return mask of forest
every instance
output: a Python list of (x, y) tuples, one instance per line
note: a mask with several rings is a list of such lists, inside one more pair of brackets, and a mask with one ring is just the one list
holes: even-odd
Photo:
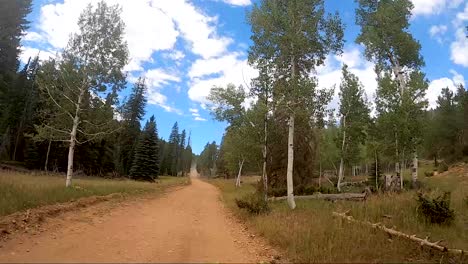
[[(299, 1), (284, 2), (266, 1), (254, 6), (247, 16), (251, 27), (253, 44), (249, 49), (249, 63), (259, 71), (259, 77), (253, 80), (249, 87), (228, 84), (223, 87), (214, 87), (210, 92), (211, 112), (213, 119), (229, 123), (220, 145), (208, 142), (199, 158), (199, 171), (208, 176), (237, 177), (244, 173), (261, 175), (266, 189), (288, 187), (288, 196), (292, 194), (292, 183), (302, 187), (319, 183), (323, 175), (333, 179), (336, 190), (340, 191), (347, 178), (360, 175), (370, 176), (369, 185), (376, 190), (382, 188), (385, 183), (384, 174), (393, 175), (393, 181), (398, 181), (398, 189), (418, 187), (418, 169), (421, 160), (433, 160), (436, 173), (446, 171), (450, 165), (460, 161), (468, 161), (468, 92), (461, 82), (455, 92), (446, 87), (441, 91), (435, 108), (429, 108), (426, 93), (429, 83), (422, 69), (425, 64), (421, 52), (421, 45), (409, 32), (412, 5), (410, 1), (375, 1), (359, 0), (356, 12), (356, 22), (361, 31), (354, 42), (364, 46), (366, 59), (375, 63), (378, 86), (376, 94), (365, 94), (365, 88), (356, 75), (350, 72), (347, 65), (342, 66), (341, 84), (337, 87), (319, 87), (314, 71), (323, 65), (328, 54), (341, 54), (343, 50), (343, 34), (344, 26), (338, 14), (325, 14), (323, 2)], [(339, 90), (339, 105), (334, 109), (329, 106), (335, 90)], [(406, 172), (411, 172), (411, 180), (406, 180), (401, 176)], [(243, 102), (247, 100), (254, 101), (247, 108)], [(428, 175), (435, 174), (432, 170), (423, 172)]]
[(192, 154), (189, 132), (179, 128), (176, 121), (167, 141), (158, 135), (157, 117), (153, 116), (142, 126), (147, 100), (147, 85), (144, 77), (134, 83), (129, 96), (122, 96), (121, 91), (130, 85), (122, 68), (128, 63), (128, 47), (123, 38), (125, 26), (120, 17), (121, 8), (101, 2), (95, 8), (90, 5), (83, 11), (78, 23), (81, 32), (71, 35), (67, 47), (53, 58), (45, 61), (39, 61), (39, 57), (33, 57), (25, 64), (19, 62), (20, 40), (30, 24), (26, 19), (32, 8), (32, 0), (2, 2), (0, 9), (1, 38), (0, 47), (0, 159), (4, 165), (22, 166), (32, 170), (40, 170), (67, 173), (67, 186), (70, 186), (73, 173), (77, 174), (99, 176), (108, 178), (127, 177), (138, 180), (152, 181), (160, 175), (182, 176), (190, 170)]
[[(248, 65), (259, 74), (241, 85), (228, 82), (210, 87), (205, 103), (190, 101), (192, 115), (185, 116), (207, 122), (197, 111), (208, 111), (216, 125), (225, 125), (221, 142), (209, 140), (199, 154), (192, 151), (192, 127), (206, 132), (199, 126), (180, 127), (176, 119), (169, 135), (160, 135), (158, 127), (165, 116), (152, 115), (148, 109), (151, 84), (144, 75), (132, 76), (125, 68), (131, 63), (123, 7), (103, 0), (87, 5), (78, 18), (76, 32), (70, 32), (67, 46), (48, 59), (41, 59), (40, 55), (21, 60), (23, 38), (32, 22), (28, 21), (35, 3), (31, 0), (0, 0), (0, 260), (14, 263), (31, 262), (82, 262), (243, 263), (314, 262), (318, 263), (373, 262), (464, 263), (468, 255), (468, 91), (462, 77), (455, 86), (441, 88), (435, 105), (429, 104), (428, 95), (430, 85), (422, 45), (412, 32), (414, 0), (354, 0), (356, 9), (349, 12), (359, 30), (352, 44), (362, 48), (365, 62), (373, 65), (377, 88), (373, 95), (349, 64), (340, 62), (340, 83), (331, 87), (320, 86), (318, 72), (330, 56), (343, 56), (346, 27), (343, 13), (328, 13), (325, 0), (254, 0), (245, 11), (245, 18), (251, 42), (245, 46)], [(174, 9), (181, 19), (189, 10), (200, 15), (193, 1), (179, 0), (185, 10)], [(219, 17), (202, 17), (208, 29)], [(157, 6), (158, 1), (141, 1), (147, 9)], [(468, 38), (468, 26), (463, 25), (462, 39)]]

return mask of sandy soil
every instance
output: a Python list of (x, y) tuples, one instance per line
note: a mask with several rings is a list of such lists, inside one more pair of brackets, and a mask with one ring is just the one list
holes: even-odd
[(159, 197), (133, 199), (122, 202), (105, 202), (98, 205), (62, 214), (55, 218), (47, 219), (38, 232), (34, 231), (18, 235), (0, 245), (0, 262), (160, 262), (229, 262), (246, 263), (270, 261), (276, 254), (265, 242), (252, 234), (223, 207), (217, 188), (194, 177), (191, 185), (179, 188)]

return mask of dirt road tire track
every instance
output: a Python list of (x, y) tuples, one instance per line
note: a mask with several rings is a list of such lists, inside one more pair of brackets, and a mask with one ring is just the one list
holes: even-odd
[(118, 204), (106, 203), (73, 212), (69, 212), (47, 221), (44, 226), (45, 231), (38, 234), (20, 234), (3, 244), (0, 250), (0, 262), (169, 262), (225, 262), (248, 263), (269, 261), (276, 253), (259, 238), (250, 236), (243, 226), (230, 216), (220, 200), (217, 188), (194, 177), (191, 185), (174, 190), (160, 197), (129, 200)]

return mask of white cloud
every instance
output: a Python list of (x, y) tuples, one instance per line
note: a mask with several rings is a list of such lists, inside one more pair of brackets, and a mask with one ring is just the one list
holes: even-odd
[(182, 34), (182, 37), (190, 43), (191, 47), (191, 51), (195, 54), (199, 55), (206, 59), (221, 55), (227, 51), (227, 47), (234, 41), (230, 38), (219, 36), (216, 31), (217, 18), (208, 16), (191, 4), (184, 0), (159, 1), (153, 0), (153, 4), (157, 5), (161, 9), (176, 22), (179, 30)]
[[(233, 40), (227, 37), (218, 36), (216, 29), (217, 18), (208, 16), (198, 9), (191, 3), (185, 0), (173, 0), (169, 1), (161, 0), (104, 0), (110, 4), (119, 4), (122, 8), (122, 18), (126, 25), (125, 39), (128, 43), (130, 55), (130, 61), (125, 70), (132, 71), (142, 71), (141, 62), (152, 62), (151, 56), (154, 52), (173, 49), (178, 37), (184, 38), (188, 43), (193, 53), (204, 58), (210, 58), (224, 54)], [(96, 4), (99, 0), (63, 0), (63, 1), (44, 4), (41, 8), (39, 21), (36, 31), (27, 32), (27, 41), (46, 41), (56, 50), (60, 50), (67, 45), (70, 34), (78, 31), (77, 21), (80, 14), (89, 3)], [(185, 56), (182, 52), (176, 51), (171, 54), (171, 59), (180, 60)]]
[[(148, 88), (147, 94), (148, 96), (148, 103), (162, 107), (165, 111), (175, 113), (181, 115), (182, 111), (168, 104), (166, 96), (161, 93), (162, 88), (166, 85), (176, 83), (181, 81), (180, 77), (173, 73), (168, 72), (162, 69), (150, 69), (143, 73), (142, 75), (146, 80)], [(134, 76), (130, 76), (129, 79), (131, 82), (135, 82), (138, 78)]]
[(189, 71), (188, 75), (190, 78), (190, 87), (188, 92), (189, 98), (193, 101), (200, 103), (207, 103), (206, 97), (208, 96), (210, 91), (213, 86), (225, 86), (230, 83), (237, 85), (243, 85), (245, 89), (249, 88), (245, 86), (250, 84), (251, 79), (256, 77), (258, 74), (257, 70), (248, 65), (247, 60), (239, 58), (242, 54), (233, 52), (219, 58), (203, 59), (199, 59), (193, 63)]
[(459, 21), (467, 21), (468, 19), (468, 2), (465, 6), (464, 11), (461, 12), (457, 14), (456, 19)]
[(40, 50), (39, 49), (26, 46), (27, 47), (21, 47), (21, 52), (19, 58), (22, 63), (28, 63), (26, 62), (30, 59), (28, 58), (34, 58), (37, 56), (39, 56), (39, 60), (44, 61), (42, 60), (46, 60), (50, 58), (54, 58), (56, 56), (55, 55), (52, 51), (48, 51)]
[(165, 55), (166, 57), (176, 61), (178, 61), (182, 60), (185, 56), (185, 55), (182, 51), (178, 50), (177, 50), (175, 51), (174, 51)]
[(201, 116), (198, 109), (196, 108), (190, 108), (189, 111), (191, 114), (193, 118), (193, 120), (198, 121), (207, 121), (207, 119), (201, 117)]
[(224, 2), (231, 5), (236, 6), (247, 6), (252, 4), (251, 0), (221, 0)]
[(347, 64), (349, 67), (349, 71), (356, 75), (358, 77), (364, 88), (365, 92), (370, 100), (375, 94), (377, 87), (376, 75), (374, 71), (374, 65), (366, 60), (361, 53), (361, 51), (356, 47), (352, 47), (344, 50), (342, 56), (330, 56), (326, 59), (325, 64), (317, 69), (317, 77), (320, 88), (331, 88), (335, 86), (333, 98), (329, 105), (329, 108), (337, 109), (339, 105), (339, 100), (338, 96), (339, 92), (339, 87), (342, 75), (341, 70), (343, 63)]
[(436, 79), (430, 82), (428, 89), (426, 93), (426, 98), (428, 99), (429, 103), (429, 108), (435, 108), (437, 105), (437, 99), (440, 94), (442, 89), (444, 88), (448, 88), (453, 91), (455, 91), (457, 87), (458, 83), (459, 84), (465, 85), (465, 81), (463, 76), (457, 72), (453, 70), (450, 70), (450, 72), (453, 76), (450, 78), (445, 77), (438, 79)]
[(466, 33), (464, 27), (459, 27), (456, 31), (455, 41), (453, 42), (452, 43), (450, 47), (451, 51), (451, 60), (456, 64), (468, 67), (468, 38), (466, 37)]
[(23, 38), (21, 39), (24, 41), (41, 42), (45, 41), (44, 40), (44, 37), (36, 32), (26, 32)]
[[(137, 1), (115, 0), (106, 0), (110, 4), (119, 4), (122, 8), (122, 18), (126, 25), (126, 29), (125, 38), (128, 43), (130, 55), (130, 63), (131, 67), (126, 68), (129, 70), (142, 70), (139, 66), (141, 62), (150, 60), (153, 51), (171, 49), (174, 45), (179, 34), (176, 30), (174, 22), (162, 10), (151, 4), (151, 2), (142, 0)], [(70, 34), (78, 31), (77, 21), (80, 14), (89, 3), (96, 4), (99, 0), (64, 0), (63, 3), (52, 3), (42, 6), (39, 24), (39, 34), (45, 38), (54, 48), (59, 49), (64, 48), (68, 42)]]
[(429, 31), (430, 36), (435, 39), (440, 43), (444, 42), (443, 41), (442, 37), (444, 36), (448, 29), (449, 28), (445, 25), (432, 25)]
[(414, 16), (421, 15), (425, 15), (427, 16), (441, 13), (448, 8), (455, 8), (459, 6), (465, 0), (412, 0), (412, 2), (414, 6), (414, 8), (412, 12)]

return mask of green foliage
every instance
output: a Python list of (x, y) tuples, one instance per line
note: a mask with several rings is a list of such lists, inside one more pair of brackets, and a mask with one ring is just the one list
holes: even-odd
[(445, 224), (450, 225), (455, 218), (455, 214), (454, 210), (450, 208), (450, 192), (445, 192), (441, 194), (436, 193), (426, 194), (419, 192), (417, 196), (418, 206), (417, 210), (420, 216), (427, 221), (431, 223), (440, 224)]
[(266, 202), (263, 196), (256, 193), (251, 193), (239, 199), (235, 199), (235, 201), (238, 207), (239, 208), (247, 210), (250, 214), (254, 214), (257, 215), (267, 213), (270, 211), (270, 208), (267, 201)]
[(197, 171), (203, 176), (211, 177), (215, 177), (216, 175), (216, 163), (218, 155), (218, 145), (217, 147), (215, 140), (211, 143), (208, 142), (205, 146), (203, 150), (200, 154), (197, 160)]
[(341, 156), (347, 164), (355, 164), (359, 162), (360, 147), (365, 141), (367, 136), (370, 116), (370, 111), (367, 103), (365, 97), (364, 89), (357, 76), (349, 72), (347, 64), (342, 67), (342, 78), (339, 95), (340, 101), (339, 113), (341, 118), (340, 123), (340, 140), (336, 142), (341, 150)]
[(147, 101), (145, 94), (147, 90), (147, 87), (144, 79), (140, 78), (134, 85), (128, 100), (124, 105), (122, 114), (123, 120), (123, 128), (119, 136), (119, 141), (116, 145), (116, 151), (118, 156), (118, 160), (116, 166), (120, 174), (124, 175), (128, 175), (133, 161), (134, 153), (140, 132), (140, 123), (142, 120), (145, 113), (145, 108)]
[(0, 26), (1, 30), (0, 35), (0, 89), (1, 87), (2, 78), (8, 79), (7, 74), (14, 74), (16, 71), (19, 64), (18, 61), (18, 57), (21, 51), (20, 46), (21, 37), (24, 35), (28, 28), (29, 22), (25, 17), (32, 11), (32, 0), (16, 0), (12, 1), (0, 1)]
[(130, 177), (133, 179), (147, 181), (154, 181), (159, 175), (159, 148), (158, 137), (155, 119), (153, 115), (146, 124), (143, 132), (142, 132), (135, 150), (135, 155), (132, 166), (130, 170)]

